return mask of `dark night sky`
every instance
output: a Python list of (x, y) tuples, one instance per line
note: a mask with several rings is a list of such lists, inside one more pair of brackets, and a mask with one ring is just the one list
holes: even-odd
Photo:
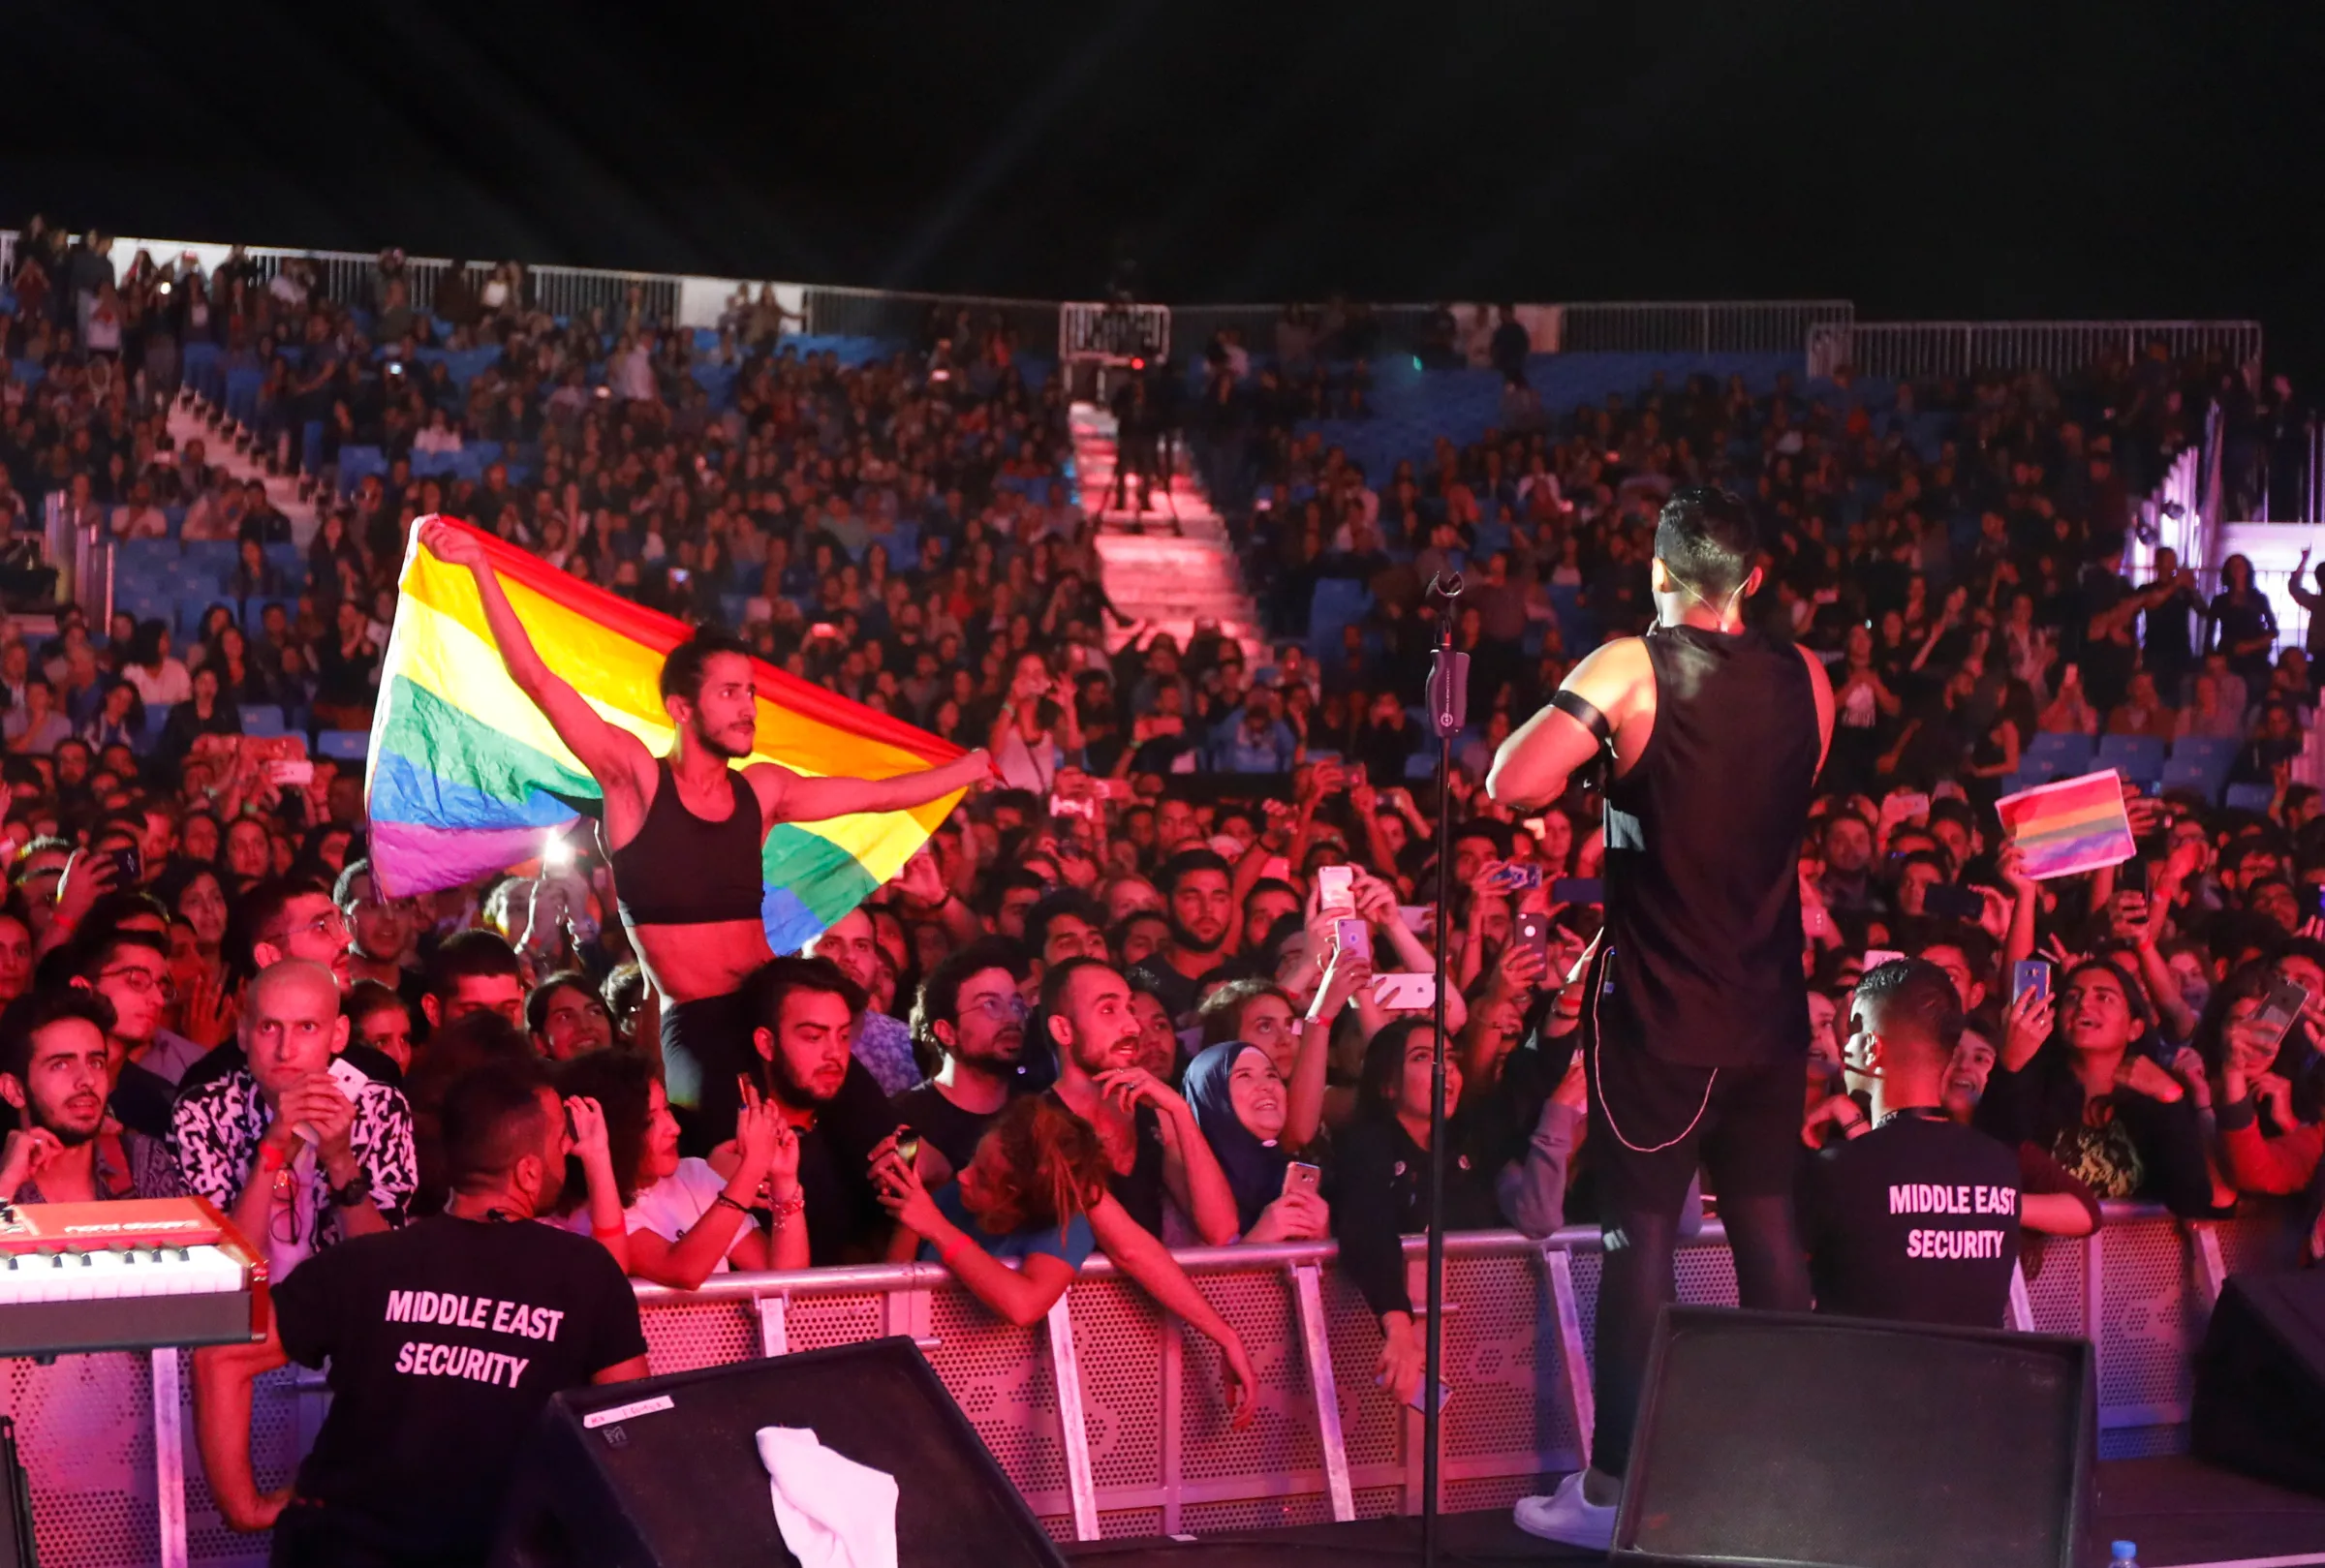
[(2325, 109), (2312, 71), (2318, 28), (2292, 6), (2229, 20), (2236, 8), (1978, 0), (1623, 6), (1519, 0), (1489, 6), (1199, 0), (962, 5), (500, 7), (258, 0), (170, 10), (42, 0), (0, 15), (0, 223), (39, 209), (73, 225), (192, 238), (444, 254), (1061, 297), (1091, 294), (1118, 242), (1133, 248), (1156, 298), (1254, 300), (1340, 290), (1385, 299), (1488, 295), (1550, 299), (1850, 296), (1868, 317), (2257, 316), (2297, 370), (2325, 363), (2325, 334), (2310, 302), (2317, 183), (2309, 173)]

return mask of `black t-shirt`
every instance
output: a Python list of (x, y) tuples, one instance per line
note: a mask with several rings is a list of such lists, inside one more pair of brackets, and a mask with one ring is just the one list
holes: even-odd
[(2001, 1326), (2020, 1245), (2020, 1161), (2014, 1150), (1993, 1138), (1927, 1112), (1900, 1112), (1873, 1130), (1817, 1155), (1805, 1195), (1805, 1228), (1818, 1310), (1860, 1317), (1983, 1328)]
[(949, 1162), (956, 1174), (969, 1164), (983, 1134), (998, 1118), (999, 1113), (982, 1114), (966, 1111), (946, 1097), (933, 1081), (925, 1081), (893, 1096), (887, 1103), (892, 1121), (912, 1127)]
[(135, 1061), (123, 1063), (108, 1108), (126, 1128), (152, 1138), (165, 1138), (169, 1135), (171, 1111), (178, 1089), (162, 1076)]
[[(1133, 1112), (1134, 1153), (1132, 1167), (1127, 1174), (1108, 1168), (1108, 1190), (1128, 1214), (1151, 1234), (1161, 1237), (1163, 1220), (1166, 1152), (1162, 1134), (1160, 1114), (1151, 1106), (1140, 1103)], [(1053, 1090), (1047, 1091), (1052, 1102), (1070, 1111), (1063, 1098)]]
[(1190, 979), (1164, 959), (1160, 952), (1132, 969), (1132, 978), (1149, 984), (1163, 1002), (1175, 1025), (1183, 1025), (1192, 1017), (1200, 1001), (1202, 983), (1200, 979)]
[(297, 1472), (298, 1497), (364, 1518), (418, 1560), (480, 1559), (488, 1548), (516, 1448), (553, 1394), (585, 1385), (599, 1372), (646, 1353), (633, 1288), (607, 1251), (594, 1242), (546, 1224), (435, 1217), (388, 1234), (361, 1237), (314, 1255), (272, 1288), (280, 1339), (293, 1361), (318, 1368), (327, 1362), (333, 1399), (314, 1448)]
[(806, 1206), (812, 1266), (823, 1267), (850, 1261), (849, 1248), (863, 1249), (884, 1233), (888, 1220), (869, 1179), (869, 1151), (897, 1126), (898, 1119), (867, 1068), (852, 1057), (840, 1091), (818, 1110), (815, 1124), (801, 1133), (798, 1178)]

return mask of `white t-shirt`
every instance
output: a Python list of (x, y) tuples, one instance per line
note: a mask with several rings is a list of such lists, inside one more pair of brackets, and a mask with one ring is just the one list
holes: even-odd
[[(627, 1232), (650, 1231), (674, 1245), (709, 1212), (727, 1183), (704, 1159), (683, 1158), (674, 1172), (639, 1193), (624, 1214)], [(754, 1227), (747, 1224), (738, 1227), (728, 1252), (753, 1234)], [(731, 1266), (724, 1255), (714, 1264), (712, 1273), (727, 1272)]]

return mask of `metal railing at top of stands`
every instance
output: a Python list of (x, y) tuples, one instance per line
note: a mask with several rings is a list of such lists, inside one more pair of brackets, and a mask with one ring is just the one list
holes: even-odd
[[(1174, 1254), (1246, 1343), (1258, 1379), (1256, 1421), (1240, 1432), (1224, 1422), (1218, 1353), (1094, 1254), (1039, 1328), (1015, 1328), (989, 1312), (938, 1265), (906, 1263), (713, 1277), (698, 1292), (636, 1286), (654, 1373), (667, 1373), (893, 1336), (913, 1337), (1047, 1530), (1060, 1539), (1198, 1533), (1418, 1512), (1422, 1495), (1418, 1415), (1374, 1385), (1380, 1324), (1337, 1268), (1330, 1242), (1188, 1249)], [(1597, 1229), (1576, 1225), (1539, 1243), (1505, 1230), (1446, 1238), (1444, 1506), (1449, 1510), (1499, 1508), (1579, 1461), (1593, 1422), (1591, 1362), (1601, 1258)], [(2043, 1241), (2012, 1293), (2007, 1321), (2020, 1330), (2089, 1337), (2097, 1345), (2099, 1455), (2119, 1459), (2184, 1447), (2192, 1382), (2188, 1354), (2229, 1272), (2290, 1263), (2303, 1232), (2279, 1214), (2182, 1225), (2153, 1207), (2109, 1203), (2097, 1234)], [(187, 1409), (179, 1352), (82, 1357), (46, 1368), (16, 1362), (0, 1391), (25, 1452), (42, 1560), (57, 1568), (153, 1562), (164, 1558), (159, 1520), (183, 1520), (186, 1549), (171, 1560), (220, 1568), (264, 1548), (223, 1527), (201, 1473), (182, 1464)], [(262, 1488), (283, 1484), (318, 1432), (329, 1393), (322, 1376), (294, 1368), (261, 1379), (253, 1403), (253, 1456)], [(1677, 1251), (1678, 1299), (1692, 1303), (1733, 1303), (1733, 1267), (1716, 1219)], [(1407, 1238), (1408, 1273), (1419, 1267), (1423, 1243)]]
[(847, 336), (890, 339), (920, 345), (926, 341), (933, 310), (968, 310), (973, 331), (997, 315), (1014, 333), (1019, 351), (1050, 359), (1058, 353), (1058, 303), (1018, 298), (808, 285), (803, 290), (804, 331), (811, 336)]
[(1152, 362), (1165, 361), (1171, 353), (1172, 310), (1159, 304), (1103, 302), (1067, 302), (1059, 305), (1058, 351), (1062, 359), (1096, 358), (1111, 363), (1126, 363), (1134, 359)]
[(2160, 340), (2174, 358), (2219, 350), (2239, 368), (2258, 366), (2263, 347), (2261, 323), (2253, 321), (2119, 321), (2068, 322), (1863, 322), (1818, 324), (1808, 333), (1808, 373), (1812, 379), (1827, 378), (1845, 365), (1861, 376), (1902, 379), (1935, 376), (1966, 376), (1986, 368), (2030, 369), (2061, 377), (2087, 369), (2113, 353), (2132, 361)]
[[(1814, 328), (1852, 323), (1855, 309), (1847, 300), (1593, 302), (1520, 305), (1519, 310), (1534, 333), (1535, 353), (1798, 353)], [(1236, 327), (1255, 354), (1272, 351), (1275, 326), (1286, 307), (1279, 304), (1171, 305), (1173, 331), (1184, 357), (1199, 353), (1222, 327)], [(1435, 304), (1375, 304), (1367, 309), (1384, 346), (1415, 347), (1442, 306)], [(1468, 306), (1455, 306), (1456, 319), (1467, 320)]]
[(1559, 305), (1558, 352), (1698, 353), (1796, 353), (1819, 327), (1846, 330), (1854, 319), (1854, 306), (1846, 300), (1787, 300), (1662, 302), (1587, 302)]

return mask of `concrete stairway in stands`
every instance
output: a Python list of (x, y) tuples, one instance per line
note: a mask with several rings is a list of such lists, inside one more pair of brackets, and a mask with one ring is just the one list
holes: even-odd
[[(1182, 456), (1166, 487), (1158, 487), (1142, 512), (1134, 493), (1126, 493), (1129, 508), (1112, 507), (1116, 461), (1116, 422), (1109, 410), (1079, 402), (1071, 410), (1071, 427), (1081, 507), (1100, 523), (1097, 542), (1105, 592), (1121, 611), (1171, 633), (1184, 648), (1199, 621), (1213, 622), (1242, 645), (1250, 668), (1265, 662), (1268, 653), (1255, 601), (1246, 590), (1225, 527)], [(1119, 646), (1132, 632), (1109, 630), (1109, 644)]]
[(238, 450), (232, 421), (219, 409), (188, 390), (170, 403), (167, 418), (168, 431), (181, 454), (191, 440), (202, 442), (208, 466), (223, 467), (238, 483), (255, 477), (264, 481), (271, 503), (290, 519), (295, 542), (303, 545), (311, 540), (319, 521), (314, 499), (302, 498), (297, 476), (270, 476), (265, 472), (264, 453), (254, 446), (251, 451)]

